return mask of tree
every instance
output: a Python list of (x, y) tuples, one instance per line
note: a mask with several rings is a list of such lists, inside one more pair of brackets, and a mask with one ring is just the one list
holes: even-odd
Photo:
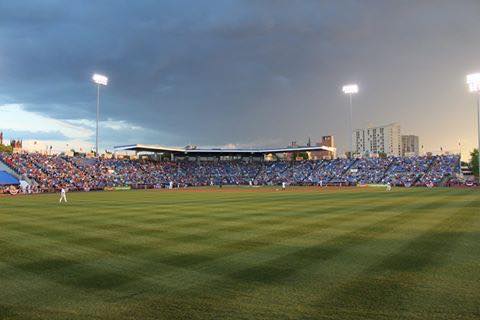
[(13, 152), (13, 147), (11, 146), (0, 145), (0, 152), (11, 153)]
[(474, 149), (473, 152), (471, 152), (470, 168), (472, 171), (474, 175), (478, 177), (479, 173), (479, 162), (478, 157), (479, 151), (478, 149)]
[(309, 157), (307, 152), (300, 152), (297, 156), (303, 159), (304, 160), (308, 160)]
[(379, 152), (378, 156), (380, 157), (378, 158), (385, 158), (383, 159), (387, 158), (387, 154), (384, 152)]

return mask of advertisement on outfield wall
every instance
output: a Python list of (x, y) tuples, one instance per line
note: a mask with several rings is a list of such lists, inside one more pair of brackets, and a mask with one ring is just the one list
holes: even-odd
[(106, 187), (105, 186), (104, 191), (120, 191), (131, 190), (131, 187), (129, 186), (124, 186), (120, 187)]

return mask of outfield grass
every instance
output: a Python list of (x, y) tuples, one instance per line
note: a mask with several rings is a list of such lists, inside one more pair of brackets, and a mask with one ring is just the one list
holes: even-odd
[(476, 190), (441, 189), (394, 189), (390, 194), (381, 189), (290, 189), (284, 192), (273, 189), (238, 189), (225, 188), (206, 191), (142, 191), (69, 194), (69, 204), (58, 205), (58, 195), (0, 198), (0, 319), (480, 319), (480, 192)]

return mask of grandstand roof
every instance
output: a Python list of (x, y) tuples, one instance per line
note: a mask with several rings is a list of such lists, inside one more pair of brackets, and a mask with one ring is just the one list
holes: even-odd
[(126, 151), (145, 152), (168, 153), (172, 153), (178, 155), (214, 155), (262, 155), (274, 153), (296, 152), (317, 151), (334, 151), (335, 148), (320, 146), (289, 147), (273, 148), (264, 148), (260, 149), (254, 148), (239, 149), (211, 148), (194, 148), (168, 147), (157, 145), (135, 144), (131, 145), (114, 146), (115, 151)]

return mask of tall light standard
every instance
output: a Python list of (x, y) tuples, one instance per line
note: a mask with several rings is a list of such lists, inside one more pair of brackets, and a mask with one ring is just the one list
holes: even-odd
[(99, 112), (100, 92), (100, 85), (106, 86), (108, 83), (108, 79), (106, 76), (98, 74), (94, 74), (92, 77), (93, 82), (98, 85), (97, 86), (97, 100), (96, 121), (96, 148), (95, 150), (97, 158), (99, 155), (98, 139), (99, 135)]
[(350, 151), (350, 156), (354, 155), (353, 154), (353, 134), (352, 113), (352, 95), (358, 93), (359, 90), (358, 85), (354, 84), (348, 84), (350, 85), (345, 85), (342, 87), (342, 91), (349, 96), (349, 125), (350, 145), (349, 147)]
[(479, 183), (480, 181), (480, 73), (474, 73), (476, 74), (471, 74), (467, 75), (466, 80), (467, 83), (469, 87), (469, 91), (477, 94), (477, 120), (478, 140), (478, 156), (479, 164), (478, 162), (479, 170)]

